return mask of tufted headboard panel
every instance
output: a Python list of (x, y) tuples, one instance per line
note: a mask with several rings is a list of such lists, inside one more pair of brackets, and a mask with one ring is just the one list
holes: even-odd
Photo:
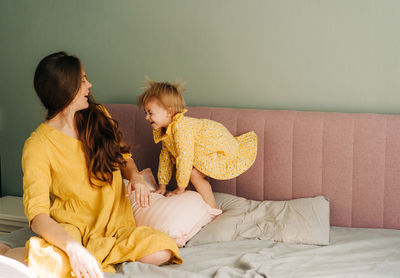
[[(223, 123), (235, 136), (254, 129), (258, 137), (258, 154), (254, 165), (242, 175), (234, 179), (225, 181), (211, 180), (214, 191), (229, 193), (255, 200), (282, 200), (323, 195), (330, 199), (331, 215), (331, 224), (337, 226), (358, 227), (391, 228), (400, 229), (400, 115), (361, 114), (322, 112), (310, 112), (207, 107), (190, 107), (187, 116), (210, 119)], [(154, 174), (157, 174), (158, 157), (161, 146), (154, 143), (150, 126), (144, 119), (144, 111), (135, 105), (125, 104), (109, 104), (105, 107), (119, 123), (125, 141), (132, 146), (133, 157), (139, 169), (152, 168)]]

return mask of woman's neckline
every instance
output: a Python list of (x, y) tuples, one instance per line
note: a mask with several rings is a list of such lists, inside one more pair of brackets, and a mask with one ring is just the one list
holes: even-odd
[(54, 131), (55, 131), (60, 134), (67, 138), (69, 138), (75, 141), (80, 142), (82, 142), (79, 139), (69, 135), (58, 129), (52, 126), (45, 122), (42, 122), (42, 126), (43, 125), (48, 128)]

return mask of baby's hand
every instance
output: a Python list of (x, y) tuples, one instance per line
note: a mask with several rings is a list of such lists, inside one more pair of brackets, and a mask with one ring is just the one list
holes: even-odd
[(175, 195), (177, 195), (182, 194), (185, 190), (185, 188), (183, 188), (177, 187), (176, 189), (170, 192), (165, 196), (169, 197)]
[(156, 191), (154, 191), (154, 193), (158, 193), (159, 194), (164, 195), (166, 191), (166, 185), (161, 185), (161, 183)]

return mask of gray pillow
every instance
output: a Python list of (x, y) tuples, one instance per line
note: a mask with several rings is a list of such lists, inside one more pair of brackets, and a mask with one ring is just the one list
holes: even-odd
[(208, 243), (222, 241), (228, 241), (244, 239), (256, 239), (271, 240), (280, 242), (306, 244), (329, 245), (330, 222), (329, 221), (329, 200), (322, 196), (307, 198), (302, 198), (284, 201), (256, 201), (247, 199), (229, 194), (221, 193), (214, 193), (218, 205), (224, 212), (207, 225), (202, 228), (185, 246), (193, 246)]

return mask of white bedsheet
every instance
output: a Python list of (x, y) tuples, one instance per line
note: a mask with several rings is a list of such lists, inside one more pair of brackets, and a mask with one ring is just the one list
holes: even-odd
[(21, 263), (13, 259), (0, 255), (0, 277), (3, 278), (37, 278), (37, 277), (28, 267)]
[(106, 277), (114, 278), (125, 277), (211, 277), (218, 278), (261, 277), (276, 278), (305, 277), (309, 278), (318, 277), (340, 278), (345, 277), (400, 277), (400, 230), (382, 229), (367, 229), (331, 227), (331, 236), (330, 245), (326, 246), (286, 244), (262, 240), (248, 240), (208, 244), (180, 249), (183, 260), (183, 265), (169, 265), (158, 267), (135, 262), (121, 264), (116, 274), (105, 274)]

